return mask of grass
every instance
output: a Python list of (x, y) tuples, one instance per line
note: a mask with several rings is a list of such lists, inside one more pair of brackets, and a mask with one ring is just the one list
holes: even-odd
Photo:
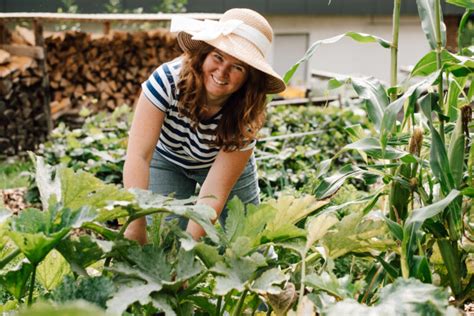
[(30, 161), (14, 157), (16, 158), (10, 158), (6, 160), (0, 161), (0, 190), (12, 188), (26, 187), (28, 184), (28, 178), (26, 173), (31, 170), (32, 164)]

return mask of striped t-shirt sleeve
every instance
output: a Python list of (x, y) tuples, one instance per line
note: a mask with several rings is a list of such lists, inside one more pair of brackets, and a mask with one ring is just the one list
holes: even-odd
[(168, 65), (165, 63), (158, 67), (149, 77), (146, 81), (142, 83), (142, 89), (147, 98), (159, 109), (164, 112), (167, 113), (171, 103), (174, 92), (175, 82)]

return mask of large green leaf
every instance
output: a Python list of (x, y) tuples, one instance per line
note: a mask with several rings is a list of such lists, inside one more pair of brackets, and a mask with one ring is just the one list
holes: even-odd
[(448, 299), (448, 294), (446, 290), (437, 287), (431, 284), (426, 284), (414, 279), (410, 279), (406, 280), (399, 278), (392, 284), (390, 284), (383, 288), (377, 305), (371, 306), (363, 305), (352, 299), (346, 299), (330, 306), (324, 310), (322, 314), (330, 316), (351, 315), (359, 316), (374, 315), (394, 316), (403, 315), (421, 315), (425, 316), (434, 315), (445, 315), (450, 316), (459, 314), (455, 308), (449, 306)]
[(219, 235), (211, 221), (216, 217), (215, 210), (211, 207), (203, 204), (193, 205), (187, 205), (191, 200), (177, 200), (168, 198), (154, 193), (150, 191), (133, 188), (130, 191), (135, 197), (136, 202), (139, 208), (143, 210), (154, 210), (171, 213), (187, 218), (197, 223), (205, 230), (208, 237), (215, 242), (219, 242)]
[(334, 259), (348, 253), (367, 253), (375, 256), (395, 246), (395, 242), (389, 234), (384, 218), (380, 213), (373, 211), (366, 215), (361, 211), (350, 214), (346, 216), (337, 224), (330, 229), (320, 241), (326, 249), (328, 256)]
[(179, 251), (175, 268), (176, 272), (176, 279), (173, 281), (185, 281), (198, 274), (203, 271), (203, 265), (199, 261), (195, 259), (195, 255), (194, 251), (186, 251), (182, 249)]
[(33, 267), (30, 263), (26, 262), (21, 262), (18, 266), (14, 268), (0, 274), (0, 285), (8, 291), (12, 295), (19, 301), (24, 295), (27, 287), (27, 283), (33, 271)]
[(339, 222), (339, 220), (334, 212), (323, 212), (312, 219), (307, 225), (307, 229), (308, 233), (306, 247), (308, 249), (317, 241), (324, 237), (331, 227), (332, 227)]
[[(436, 49), (437, 45), (436, 26), (437, 19), (435, 12), (435, 7), (437, 4), (440, 5), (440, 1), (434, 0), (417, 0), (418, 12), (421, 19), (422, 28), (427, 38), (430, 45), (431, 49)], [(440, 20), (441, 28), (441, 43), (442, 47), (446, 47), (446, 27), (442, 20), (442, 13), (440, 14), (441, 22)], [(441, 12), (441, 7), (439, 9)]]
[[(264, 231), (265, 236), (271, 240), (277, 240), (282, 241), (283, 238), (280, 238), (276, 235), (285, 236), (288, 238), (305, 236), (306, 234), (301, 235), (298, 230), (294, 230), (295, 234), (293, 236), (290, 232), (297, 228), (293, 226), (312, 213), (328, 204), (330, 200), (317, 200), (314, 196), (307, 195), (297, 198), (288, 195), (286, 196), (282, 196), (277, 199), (267, 201), (271, 206), (277, 210), (274, 217), (268, 222), (265, 232)], [(269, 236), (273, 236), (270, 239)]]
[(43, 209), (45, 210), (49, 209), (49, 201), (52, 196), (55, 196), (58, 202), (61, 198), (61, 187), (60, 178), (56, 175), (58, 168), (47, 165), (42, 157), (36, 155), (35, 176), (35, 180), (39, 191)]
[(265, 261), (262, 255), (255, 252), (251, 257), (230, 258), (224, 262), (218, 262), (212, 270), (213, 272), (218, 274), (215, 279), (216, 281), (216, 285), (214, 293), (218, 295), (225, 295), (234, 289), (242, 292), (245, 288), (246, 284), (254, 278), (254, 275), (258, 268), (264, 266)]
[(273, 268), (264, 272), (260, 277), (256, 279), (254, 283), (250, 286), (250, 290), (259, 294), (260, 295), (273, 294), (273, 295), (281, 293), (282, 289), (279, 285), (288, 280), (289, 276), (281, 271), (281, 270), (277, 268)]
[(389, 42), (379, 37), (367, 34), (361, 33), (352, 32), (348, 32), (343, 34), (326, 39), (317, 41), (313, 43), (302, 58), (287, 71), (283, 79), (287, 84), (291, 78), (298, 68), (300, 64), (308, 60), (312, 57), (318, 47), (324, 44), (331, 44), (336, 42), (345, 37), (348, 37), (362, 43), (379, 43), (382, 47), (387, 48), (391, 46)]
[(239, 251), (239, 255), (245, 255), (260, 244), (261, 235), (267, 225), (277, 212), (275, 208), (268, 204), (264, 203), (257, 206), (251, 204), (247, 205), (246, 212), (242, 202), (237, 197), (228, 202), (229, 214), (226, 221), (230, 223), (225, 226), (231, 230), (227, 233), (228, 239), (231, 243), (233, 251)]
[(69, 265), (62, 255), (57, 251), (53, 249), (38, 266), (36, 273), (37, 279), (46, 290), (50, 291), (59, 285), (63, 279), (70, 271)]
[(360, 287), (360, 282), (354, 282), (348, 274), (341, 278), (337, 278), (334, 274), (323, 271), (321, 275), (311, 274), (306, 277), (305, 284), (311, 287), (316, 291), (323, 291), (335, 297), (339, 300), (347, 298), (352, 298), (356, 294)]
[(87, 274), (85, 268), (101, 259), (106, 249), (100, 246), (108, 241), (99, 241), (88, 235), (83, 235), (81, 236), (72, 236), (66, 239), (64, 239), (57, 245), (57, 249), (69, 263), (73, 271), (80, 275), (86, 276)]
[(107, 301), (107, 312), (118, 315), (122, 315), (125, 310), (132, 304), (136, 302), (140, 302), (140, 304), (145, 305), (152, 301), (151, 293), (161, 290), (161, 285), (154, 283), (148, 284), (141, 281), (135, 281), (137, 280), (128, 282), (124, 285), (121, 285), (117, 291), (111, 299)]
[(474, 2), (471, 0), (446, 0), (446, 2), (457, 6), (472, 10), (474, 10)]
[(88, 205), (94, 208), (100, 208), (106, 206), (109, 201), (130, 201), (134, 198), (130, 193), (114, 185), (104, 183), (90, 174), (82, 171), (75, 172), (71, 169), (64, 168), (60, 170), (61, 188), (61, 200), (64, 206), (73, 209), (79, 208), (83, 205)]
[(33, 265), (37, 265), (47, 254), (51, 250), (58, 244), (60, 240), (66, 236), (72, 228), (79, 227), (85, 222), (92, 220), (95, 216), (95, 212), (86, 206), (75, 210), (67, 209), (63, 209), (56, 205), (56, 207), (51, 206), (48, 210), (42, 211), (35, 209), (27, 209), (23, 211), (16, 217), (11, 220), (10, 226), (11, 230), (7, 233)]

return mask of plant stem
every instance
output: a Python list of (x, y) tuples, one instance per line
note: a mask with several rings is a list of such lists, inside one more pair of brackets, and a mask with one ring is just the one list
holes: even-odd
[[(443, 48), (442, 44), (441, 31), (441, 9), (440, 0), (436, 0), (435, 4), (436, 26), (436, 43), (437, 41), (436, 54), (437, 68), (439, 71), (442, 67), (442, 59), (441, 55)], [(443, 77), (443, 73), (441, 70), (440, 77), (438, 86), (439, 102), (439, 107), (442, 113), (445, 114), (444, 103), (444, 98)], [(439, 129), (440, 135), (444, 145), (445, 142), (444, 127), (444, 119), (440, 114), (439, 118), (440, 124), (440, 131)]]
[(300, 293), (298, 301), (298, 310), (302, 303), (304, 294), (305, 286), (305, 280), (306, 260), (306, 256), (303, 256), (303, 258), (301, 266), (301, 280)]
[(18, 255), (22, 252), (19, 250), (21, 249), (17, 248), (16, 249), (9, 253), (6, 257), (1, 260), (0, 261), (0, 269), (1, 269), (6, 265)]
[(461, 260), (457, 246), (457, 241), (451, 241), (447, 239), (438, 239), (437, 241), (440, 252), (443, 259), (444, 264), (448, 272), (448, 277), (450, 286), (454, 295), (457, 300), (462, 293), (462, 276), (460, 268)]
[[(398, 60), (398, 48), (399, 26), (400, 14), (401, 0), (394, 0), (393, 19), (392, 33), (391, 54), (391, 87), (395, 87), (397, 84)], [(392, 102), (396, 100), (397, 96), (397, 91), (395, 91), (390, 94), (390, 101)]]
[(189, 295), (192, 290), (206, 277), (209, 272), (209, 270), (206, 270), (197, 277), (196, 278), (183, 292), (183, 296), (185, 297)]
[[(407, 255), (407, 245), (402, 245), (402, 246), (400, 254), (400, 261), (402, 276), (404, 279), (408, 279), (409, 277), (409, 266), (407, 261), (408, 259), (406, 255)], [(408, 238), (404, 236), (403, 239)]]
[(34, 265), (33, 268), (33, 274), (32, 274), (30, 286), (28, 300), (28, 306), (30, 306), (32, 305), (33, 297), (34, 287), (35, 283), (36, 271), (36, 265)]
[(247, 296), (248, 291), (246, 288), (242, 294), (239, 300), (237, 305), (234, 310), (232, 314), (232, 316), (238, 316), (242, 315), (242, 310), (245, 299), (246, 295)]
[(215, 315), (220, 316), (221, 312), (220, 314), (222, 302), (222, 296), (219, 296), (218, 301), (217, 299), (216, 311)]
[(464, 14), (463, 15), (459, 24), (458, 31), (457, 41), (458, 47), (458, 52), (461, 56), (462, 54), (462, 32), (469, 19), (469, 17), (473, 10), (467, 9), (466, 9)]

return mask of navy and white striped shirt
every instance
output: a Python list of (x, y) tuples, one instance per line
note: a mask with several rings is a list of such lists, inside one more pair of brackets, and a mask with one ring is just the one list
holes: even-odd
[[(220, 149), (213, 144), (216, 138), (216, 130), (222, 114), (218, 113), (211, 118), (199, 122), (195, 131), (191, 127), (191, 120), (187, 117), (179, 114), (177, 103), (177, 85), (182, 64), (182, 57), (178, 57), (172, 61), (165, 63), (158, 67), (142, 85), (143, 92), (146, 96), (155, 106), (166, 114), (161, 130), (159, 139), (156, 149), (169, 161), (187, 169), (194, 169), (210, 167), (214, 161)], [(248, 150), (255, 146), (256, 141), (252, 141), (246, 146), (239, 150)]]

